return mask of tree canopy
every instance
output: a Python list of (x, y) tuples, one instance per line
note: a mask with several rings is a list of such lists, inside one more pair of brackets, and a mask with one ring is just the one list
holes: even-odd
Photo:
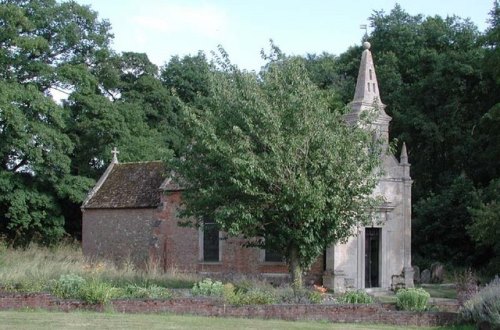
[[(390, 12), (377, 11), (370, 17), (372, 32), (368, 37), (374, 54), (382, 99), (387, 106), (387, 112), (393, 118), (390, 129), (391, 137), (400, 143), (404, 140), (408, 146), (413, 183), (413, 230), (412, 237), (414, 261), (425, 267), (435, 260), (456, 265), (482, 267), (486, 265), (494, 254), (483, 245), (477, 245), (467, 229), (477, 218), (475, 210), (478, 206), (478, 194), (489, 186), (498, 176), (500, 146), (498, 136), (498, 89), (498, 2), (494, 3), (489, 28), (484, 35), (469, 21), (455, 16), (443, 18), (439, 16), (410, 15), (398, 5)], [(359, 59), (360, 47), (354, 47), (337, 57), (322, 56), (318, 58), (309, 56), (306, 60), (318, 64), (327, 60), (331, 63), (327, 66), (336, 78), (327, 84), (315, 71), (310, 72), (312, 79), (322, 88), (334, 88), (341, 96), (343, 102), (349, 102), (352, 97)]]
[(0, 150), (1, 154), (0, 173), (0, 231), (13, 241), (23, 244), (35, 239), (48, 243), (59, 241), (63, 234), (64, 217), (62, 213), (63, 201), (80, 202), (92, 183), (91, 179), (71, 173), (71, 154), (75, 146), (66, 132), (66, 115), (63, 110), (50, 96), (55, 89), (71, 88), (72, 82), (69, 73), (71, 69), (94, 64), (98, 53), (107, 49), (109, 38), (109, 23), (98, 21), (95, 12), (71, 2), (61, 4), (50, 0), (40, 1), (0, 1)]
[(209, 93), (202, 108), (186, 104), (184, 110), (188, 122), (190, 143), (176, 167), (185, 184), (183, 196), (185, 207), (183, 216), (199, 225), (202, 219), (213, 219), (223, 231), (233, 236), (241, 236), (247, 239), (248, 245), (271, 249), (284, 255), (297, 285), (301, 282), (302, 269), (307, 268), (333, 242), (343, 241), (352, 235), (353, 228), (368, 221), (370, 212), (377, 200), (371, 196), (376, 180), (380, 154), (376, 152), (368, 152), (372, 140), (371, 133), (357, 126), (349, 126), (344, 122), (341, 109), (331, 110), (327, 98), (311, 81), (301, 59), (286, 57), (274, 46), (266, 70), (258, 75), (240, 70), (229, 61), (226, 54), (222, 51), (218, 69), (210, 74)]
[[(214, 216), (234, 235), (242, 224), (263, 222), (269, 237), (262, 235), (263, 227), (249, 226), (248, 237), (262, 237), (262, 243), (286, 253), (277, 213), (287, 211), (296, 216), (283, 215), (288, 224), (306, 219), (300, 244), (314, 240), (324, 226), (321, 213), (340, 201), (326, 198), (333, 192), (320, 185), (319, 177), (332, 181), (333, 161), (328, 153), (319, 166), (319, 141), (327, 142), (342, 130), (346, 137), (340, 136), (328, 152), (345, 152), (335, 143), (361, 137), (361, 132), (354, 132), (341, 125), (340, 109), (352, 99), (359, 62), (360, 47), (352, 47), (337, 55), (323, 53), (291, 58), (275, 55), (260, 75), (242, 72), (225, 61), (213, 66), (203, 53), (167, 59), (161, 68), (151, 63), (146, 54), (128, 52), (117, 54), (110, 46), (113, 37), (110, 24), (89, 7), (71, 1), (41, 0), (0, 0), (0, 235), (13, 244), (27, 244), (32, 241), (50, 244), (57, 242), (66, 233), (79, 238), (81, 216), (79, 207), (87, 191), (102, 173), (111, 158), (110, 150), (117, 146), (123, 161), (156, 160), (182, 156), (186, 150), (191, 157), (195, 150), (218, 156), (197, 161), (223, 174), (195, 183), (201, 193), (222, 193), (218, 205), (228, 201), (228, 189), (234, 189), (243, 200), (228, 208), (202, 210), (205, 200), (201, 199), (194, 214)], [(397, 143), (407, 142), (413, 181), (413, 260), (422, 267), (436, 260), (464, 266), (487, 267), (491, 273), (499, 272), (498, 245), (491, 236), (498, 214), (500, 96), (499, 3), (494, 1), (488, 28), (483, 34), (470, 21), (455, 17), (411, 15), (398, 5), (388, 13), (376, 10), (370, 19), (372, 31), (368, 37), (374, 54), (382, 98), (392, 119), (390, 133)], [(307, 266), (311, 256), (320, 253), (322, 243), (298, 252), (301, 267)], [(314, 134), (308, 144), (308, 158), (301, 157), (308, 130), (314, 125), (325, 128), (325, 136)], [(260, 217), (245, 214), (251, 207), (244, 203), (262, 203)], [(224, 189), (209, 185), (227, 174), (228, 178)], [(329, 239), (339, 239), (346, 231), (323, 234)], [(228, 225), (232, 214), (243, 215), (232, 227)], [(207, 141), (192, 144), (204, 134)], [(198, 124), (208, 129), (194, 132)], [(317, 226), (310, 224), (310, 219), (319, 219)], [(293, 120), (301, 113), (305, 120)], [(286, 169), (286, 161), (296, 165)], [(322, 123), (315, 115), (323, 115)], [(225, 160), (218, 166), (218, 157)]]

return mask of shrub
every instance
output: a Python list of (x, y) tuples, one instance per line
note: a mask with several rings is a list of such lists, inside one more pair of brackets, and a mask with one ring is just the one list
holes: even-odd
[(104, 304), (117, 295), (118, 291), (108, 283), (95, 279), (88, 281), (78, 275), (72, 274), (68, 274), (66, 275), (61, 275), (58, 280), (53, 280), (49, 282), (49, 291), (56, 296), (62, 298), (69, 298), (80, 299), (89, 303), (95, 304), (98, 303)]
[(478, 293), (478, 279), (475, 273), (469, 268), (461, 273), (456, 273), (454, 277), (455, 283), (456, 283), (457, 299), (460, 306), (463, 306), (465, 302), (469, 300)]
[(250, 288), (246, 289), (241, 289), (235, 288), (234, 284), (228, 283), (223, 286), (223, 296), (225, 301), (229, 304), (238, 306), (245, 305), (263, 305), (276, 303), (277, 299), (275, 289)]
[(338, 299), (339, 303), (352, 304), (368, 304), (373, 303), (373, 298), (364, 291), (360, 290), (356, 291), (348, 291), (342, 294)]
[(236, 294), (235, 286), (234, 285), (230, 283), (227, 283), (223, 285), (223, 293), (222, 295), (225, 301), (229, 301), (228, 302), (232, 300)]
[(309, 300), (312, 304), (318, 304), (322, 302), (323, 300), (323, 295), (321, 292), (315, 291), (310, 291), (308, 296)]
[(171, 291), (166, 288), (153, 284), (146, 287), (139, 286), (134, 284), (130, 284), (123, 288), (120, 297), (132, 298), (155, 299), (167, 299), (172, 297)]
[(88, 281), (81, 287), (78, 298), (89, 303), (94, 304), (105, 304), (117, 296), (118, 290), (106, 282), (95, 279), (91, 279), (93, 280)]
[(49, 289), (52, 294), (58, 297), (63, 298), (79, 298), (82, 287), (86, 284), (86, 280), (79, 275), (71, 274), (67, 274), (65, 275), (61, 275), (58, 280), (53, 280), (49, 282)]
[(408, 289), (403, 289), (399, 290), (396, 294), (396, 305), (398, 309), (408, 311), (423, 311), (427, 309), (427, 305), (430, 295), (428, 292), (421, 288), (410, 288)]
[(323, 302), (323, 293), (315, 291), (308, 290), (310, 289), (303, 288), (299, 290), (293, 290), (293, 288), (289, 286), (284, 286), (286, 287), (281, 287), (276, 290), (277, 300), (283, 303), (292, 304), (315, 304)]
[(473, 322), (477, 324), (488, 323), (494, 328), (500, 328), (500, 279), (496, 275), (495, 279), (478, 292), (475, 296), (464, 304), (460, 311), (460, 314), (463, 320), (469, 322)]
[(235, 295), (229, 295), (227, 301), (229, 304), (238, 306), (245, 305), (262, 305), (273, 304), (277, 302), (276, 296), (273, 292), (265, 290), (253, 289), (246, 292), (240, 292), (238, 291), (233, 294)]
[(223, 292), (223, 286), (221, 282), (219, 281), (213, 281), (209, 278), (207, 278), (202, 281), (195, 283), (192, 289), (192, 294), (194, 295), (209, 296), (222, 296)]

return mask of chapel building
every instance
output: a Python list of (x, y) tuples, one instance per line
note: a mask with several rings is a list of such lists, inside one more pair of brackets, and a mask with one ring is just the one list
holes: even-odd
[[(219, 232), (214, 223), (205, 222), (202, 229), (179, 226), (178, 210), (182, 200), (182, 188), (171, 178), (162, 162), (151, 162), (119, 163), (115, 149), (113, 159), (82, 205), (82, 247), (85, 256), (92, 258), (105, 258), (119, 263), (129, 261), (144, 267), (152, 264), (165, 270), (174, 269), (184, 272), (194, 272), (213, 277), (226, 278), (241, 276), (275, 279), (288, 279), (288, 269), (281, 256), (273, 252), (257, 248), (242, 247), (243, 240), (236, 238), (225, 238), (223, 233)], [(411, 187), (410, 168), (405, 145), (403, 145), (399, 162), (389, 151), (383, 155), (382, 168), (383, 174), (373, 194), (384, 198), (385, 202), (377, 211), (371, 225), (354, 228), (353, 236), (344, 244), (334, 244), (313, 264), (306, 277), (338, 291), (350, 289), (413, 287), (413, 271), (411, 265)], [(351, 112), (345, 118), (350, 125), (356, 125), (362, 113), (369, 111), (375, 113), (375, 119), (372, 123), (376, 136), (387, 149), (390, 117), (384, 111), (385, 105), (381, 102), (377, 80), (369, 43), (365, 42), (353, 101), (349, 104)]]

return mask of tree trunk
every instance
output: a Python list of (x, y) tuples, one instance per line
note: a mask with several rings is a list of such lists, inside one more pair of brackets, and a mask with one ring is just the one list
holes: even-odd
[(302, 275), (302, 269), (300, 264), (300, 260), (299, 251), (297, 246), (291, 246), (289, 252), (289, 258), (290, 256), (289, 265), (289, 269), (291, 276), (292, 283), (292, 287), (295, 293), (296, 293), (303, 288)]

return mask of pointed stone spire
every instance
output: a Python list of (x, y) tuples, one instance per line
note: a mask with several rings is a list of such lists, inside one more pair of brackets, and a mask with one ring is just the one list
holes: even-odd
[(115, 146), (111, 152), (113, 154), (112, 163), (114, 164), (118, 163), (117, 153), (118, 155), (119, 153), (119, 152)]
[(355, 124), (359, 119), (362, 112), (367, 111), (374, 112), (375, 118), (372, 119), (371, 126), (376, 132), (378, 138), (387, 146), (388, 144), (388, 130), (391, 117), (386, 114), (384, 110), (385, 106), (382, 102), (380, 98), (379, 88), (372, 56), (370, 49), (371, 45), (367, 41), (363, 43), (364, 50), (362, 54), (355, 92), (353, 100), (349, 105), (351, 111), (344, 117), (349, 124)]
[(408, 159), (407, 150), (405, 142), (403, 142), (403, 143), (400, 156), (400, 164), (403, 165), (408, 165)]
[(370, 106), (377, 102), (381, 106), (383, 105), (380, 98), (379, 90), (372, 55), (370, 51), (371, 44), (367, 41), (363, 43), (364, 52), (363, 50), (358, 76), (355, 93), (353, 103), (357, 103), (360, 102)]

